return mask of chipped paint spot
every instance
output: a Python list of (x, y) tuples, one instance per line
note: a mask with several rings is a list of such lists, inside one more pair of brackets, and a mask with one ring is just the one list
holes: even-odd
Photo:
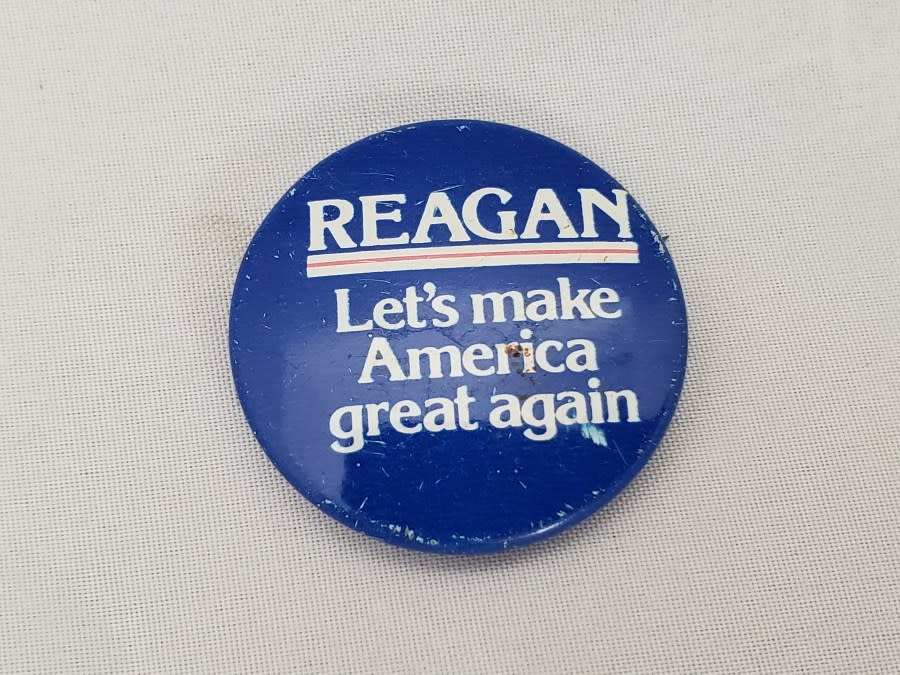
[(660, 255), (665, 255), (665, 250), (664, 246), (663, 241), (655, 230), (651, 230), (651, 235), (654, 241), (657, 246), (658, 251)]
[(470, 542), (480, 543), (485, 541), (489, 538), (485, 538), (474, 536), (469, 536), (457, 534), (451, 534), (452, 539), (461, 541)]
[(581, 424), (581, 433), (582, 437), (591, 441), (596, 445), (604, 447), (608, 447), (606, 436), (602, 428), (595, 424), (591, 423)]

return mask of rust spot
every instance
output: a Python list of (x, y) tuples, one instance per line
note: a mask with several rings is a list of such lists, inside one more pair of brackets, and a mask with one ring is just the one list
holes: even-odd
[(520, 347), (518, 343), (509, 343), (505, 346), (504, 350), (507, 355), (514, 357), (520, 357)]
[(530, 357), (531, 355), (531, 351), (530, 347), (527, 346), (523, 348), (523, 353), (525, 357)]
[(526, 394), (518, 394), (517, 397), (519, 401), (525, 401), (528, 397), (528, 395)]

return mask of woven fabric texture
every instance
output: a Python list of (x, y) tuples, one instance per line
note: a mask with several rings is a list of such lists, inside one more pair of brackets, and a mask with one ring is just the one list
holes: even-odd
[[(0, 15), (0, 672), (119, 673), (141, 672), (496, 673), (897, 672), (900, 668), (900, 44), (900, 4), (893, 2), (522, 2), (158, 3), (6, 0)], [(256, 444), (234, 394), (227, 355), (227, 314), (236, 269), (256, 227), (283, 192), (315, 163), (357, 138), (404, 123), (451, 116), (495, 120), (542, 132), (586, 154), (626, 186), (665, 235), (684, 285), (690, 321), (689, 374), (675, 421), (650, 464), (612, 506), (547, 543), (500, 555), (451, 559), (395, 549), (333, 523), (287, 485)]]

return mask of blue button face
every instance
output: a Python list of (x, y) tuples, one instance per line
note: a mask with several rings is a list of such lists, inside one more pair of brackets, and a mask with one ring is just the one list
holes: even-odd
[(646, 463), (673, 416), (683, 379), (687, 352), (686, 314), (680, 284), (662, 239), (636, 202), (615, 180), (585, 157), (551, 139), (508, 125), (452, 119), (411, 125), (370, 136), (330, 156), (299, 180), (275, 206), (253, 238), (239, 272), (232, 301), (230, 347), (237, 392), (257, 440), (288, 481), (316, 506), (346, 525), (396, 545), (430, 552), (481, 553), (527, 544), (553, 535), (589, 516), (619, 493)]

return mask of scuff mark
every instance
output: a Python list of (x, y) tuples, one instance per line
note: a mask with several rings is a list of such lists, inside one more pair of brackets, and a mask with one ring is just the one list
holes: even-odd
[(378, 176), (386, 178), (390, 180), (397, 180), (395, 175), (383, 172), (360, 172), (359, 175)]
[(616, 453), (617, 453), (621, 460), (623, 464), (623, 465), (627, 465), (627, 462), (623, 454), (617, 445), (613, 442), (611, 443), (612, 447)]

